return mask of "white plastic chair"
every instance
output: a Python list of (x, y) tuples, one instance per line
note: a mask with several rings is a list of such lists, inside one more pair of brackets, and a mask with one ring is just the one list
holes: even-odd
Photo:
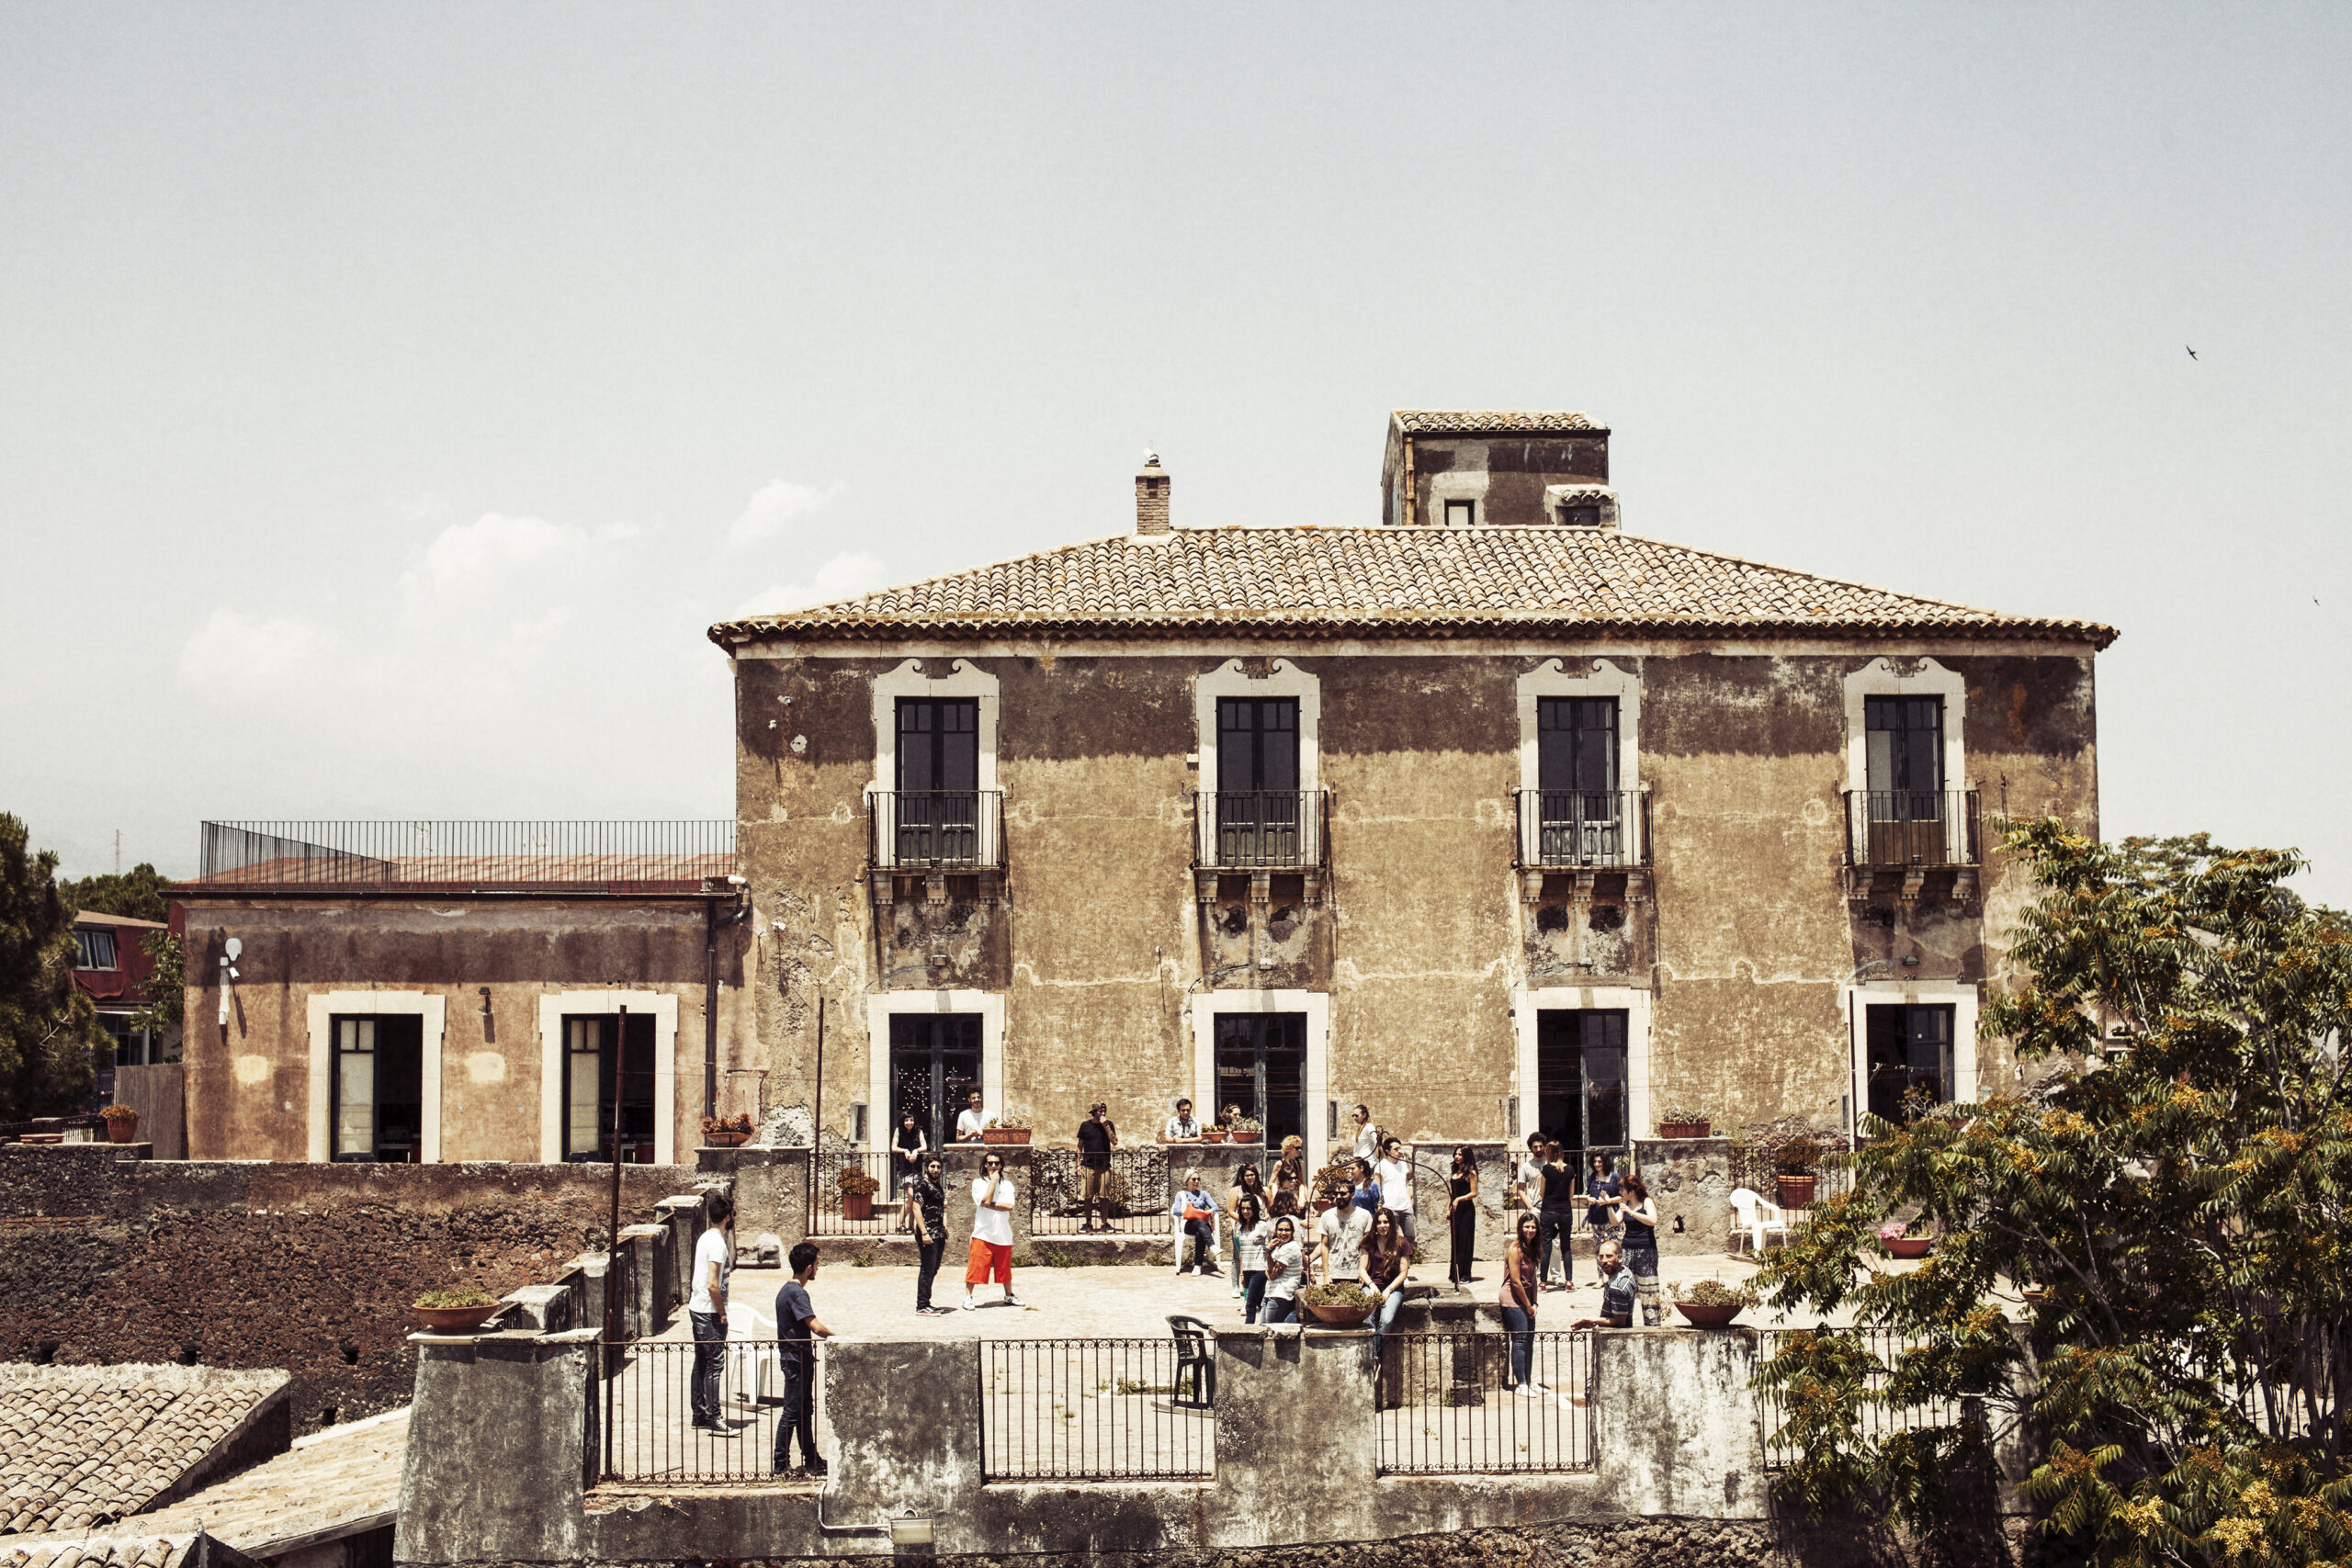
[[(1191, 1240), (1185, 1230), (1185, 1215), (1171, 1209), (1170, 1218), (1172, 1248), (1177, 1273), (1185, 1272), (1187, 1253)], [(1214, 1207), (1206, 1214), (1212, 1232), (1211, 1255), (1222, 1259), (1222, 1213)]]
[(1760, 1255), (1765, 1249), (1767, 1234), (1776, 1231), (1785, 1238), (1790, 1232), (1786, 1212), (1748, 1189), (1736, 1189), (1729, 1200), (1738, 1217), (1738, 1225), (1749, 1232), (1754, 1251)]

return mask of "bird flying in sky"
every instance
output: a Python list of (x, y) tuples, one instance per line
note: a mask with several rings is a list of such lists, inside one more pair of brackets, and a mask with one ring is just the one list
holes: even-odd
[(2189, 356), (2193, 360), (2197, 360), (2199, 356), (2193, 347), (2187, 347), (2187, 351)]

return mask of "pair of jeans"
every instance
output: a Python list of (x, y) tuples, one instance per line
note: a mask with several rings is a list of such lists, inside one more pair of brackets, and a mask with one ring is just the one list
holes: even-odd
[[(1183, 1224), (1184, 1233), (1193, 1245), (1192, 1250), (1193, 1264), (1202, 1267), (1212, 1267), (1216, 1255), (1216, 1233), (1212, 1222), (1204, 1218), (1188, 1218)], [(1180, 1269), (1184, 1265), (1180, 1258)]]
[(724, 1321), (717, 1313), (689, 1312), (695, 1348), (690, 1382), (690, 1401), (693, 1424), (699, 1427), (716, 1426), (719, 1422), (721, 1371), (725, 1353), (726, 1330)]
[(1566, 1207), (1547, 1205), (1538, 1211), (1540, 1249), (1537, 1275), (1538, 1286), (1548, 1282), (1555, 1242), (1558, 1245), (1564, 1283), (1573, 1286), (1573, 1267), (1570, 1237), (1575, 1224), (1575, 1210)]
[(1244, 1324), (1254, 1324), (1265, 1301), (1266, 1273), (1261, 1269), (1244, 1271), (1241, 1277), (1244, 1305)]
[(790, 1468), (789, 1456), (797, 1435), (804, 1464), (813, 1470), (822, 1465), (816, 1450), (813, 1417), (815, 1371), (813, 1351), (808, 1344), (786, 1341), (781, 1348), (780, 1360), (782, 1393), (774, 1451), (774, 1471), (781, 1474)]
[(1300, 1322), (1298, 1305), (1295, 1296), (1279, 1296), (1267, 1299), (1264, 1303), (1263, 1323), (1269, 1325)]
[(1386, 1294), (1381, 1300), (1373, 1315), (1374, 1334), (1371, 1348), (1372, 1360), (1375, 1368), (1379, 1367), (1386, 1336), (1390, 1331), (1404, 1301), (1403, 1292), (1399, 1290)]
[(944, 1262), (946, 1240), (943, 1228), (931, 1225), (929, 1239), (919, 1242), (919, 1274), (917, 1283), (917, 1309), (932, 1307), (933, 1282)]
[(1504, 1304), (1500, 1309), (1502, 1321), (1509, 1338), (1512, 1388), (1524, 1387), (1530, 1383), (1532, 1346), (1533, 1314), (1522, 1308)]

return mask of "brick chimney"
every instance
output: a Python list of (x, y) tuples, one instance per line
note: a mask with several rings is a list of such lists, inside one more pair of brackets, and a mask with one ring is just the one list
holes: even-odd
[(1143, 467), (1136, 476), (1136, 536), (1140, 537), (1168, 536), (1171, 532), (1170, 503), (1171, 479), (1162, 468), (1156, 450), (1148, 449)]

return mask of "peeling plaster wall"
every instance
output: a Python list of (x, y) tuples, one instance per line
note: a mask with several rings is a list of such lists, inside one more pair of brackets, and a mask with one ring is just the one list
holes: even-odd
[[(1369, 1101), (1388, 1129), (1415, 1139), (1501, 1138), (1516, 1085), (1510, 993), (1515, 986), (1627, 985), (1655, 993), (1649, 1104), (1697, 1099), (1724, 1129), (1794, 1115), (1838, 1127), (1852, 1078), (1843, 987), (1874, 976), (1965, 984), (2002, 977), (1998, 931), (2028, 892), (1998, 853), (1988, 854), (1973, 908), (1857, 909), (1844, 882), (1848, 672), (1903, 647), (1866, 645), (1773, 655), (1690, 647), (1464, 650), (1459, 656), (1299, 651), (1283, 657), (1320, 683), (1319, 772), (1332, 794), (1329, 877), (1271, 944), (1276, 968), (1236, 972), (1246, 939), (1211, 928), (1205, 965), (1217, 985), (1320, 990), (1330, 994), (1329, 1099)], [(1105, 1099), (1130, 1141), (1154, 1132), (1171, 1097), (1195, 1082), (1184, 1025), (1187, 993), (1204, 986), (1204, 927), (1191, 876), (1194, 681), (1250, 647), (1230, 644), (1133, 656), (970, 650), (957, 655), (998, 680), (997, 775), (1006, 795), (1004, 901), (988, 917), (1005, 942), (1004, 1099), (1051, 1143), (1067, 1143), (1091, 1100)], [(863, 998), (876, 989), (971, 985), (886, 958), (863, 877), (875, 743), (870, 682), (906, 657), (889, 653), (739, 659), (739, 786), (743, 852), (758, 914), (759, 1021), (772, 1103), (812, 1105), (816, 1093), (815, 997), (827, 997), (823, 1121), (835, 1137), (870, 1091)], [(1520, 738), (1514, 682), (1546, 659), (1608, 659), (1643, 682), (1641, 784), (1649, 791), (1656, 863), (1645, 888), (1599, 879), (1590, 913), (1522, 902), (1511, 864)], [(2053, 812), (2096, 830), (2096, 759), (2090, 654), (1960, 653), (1944, 645), (1935, 658), (1966, 682), (1966, 784), (1981, 787), (1987, 850), (1996, 814)], [(1986, 1047), (1978, 1077), (1989, 1088), (2008, 1070)]]

